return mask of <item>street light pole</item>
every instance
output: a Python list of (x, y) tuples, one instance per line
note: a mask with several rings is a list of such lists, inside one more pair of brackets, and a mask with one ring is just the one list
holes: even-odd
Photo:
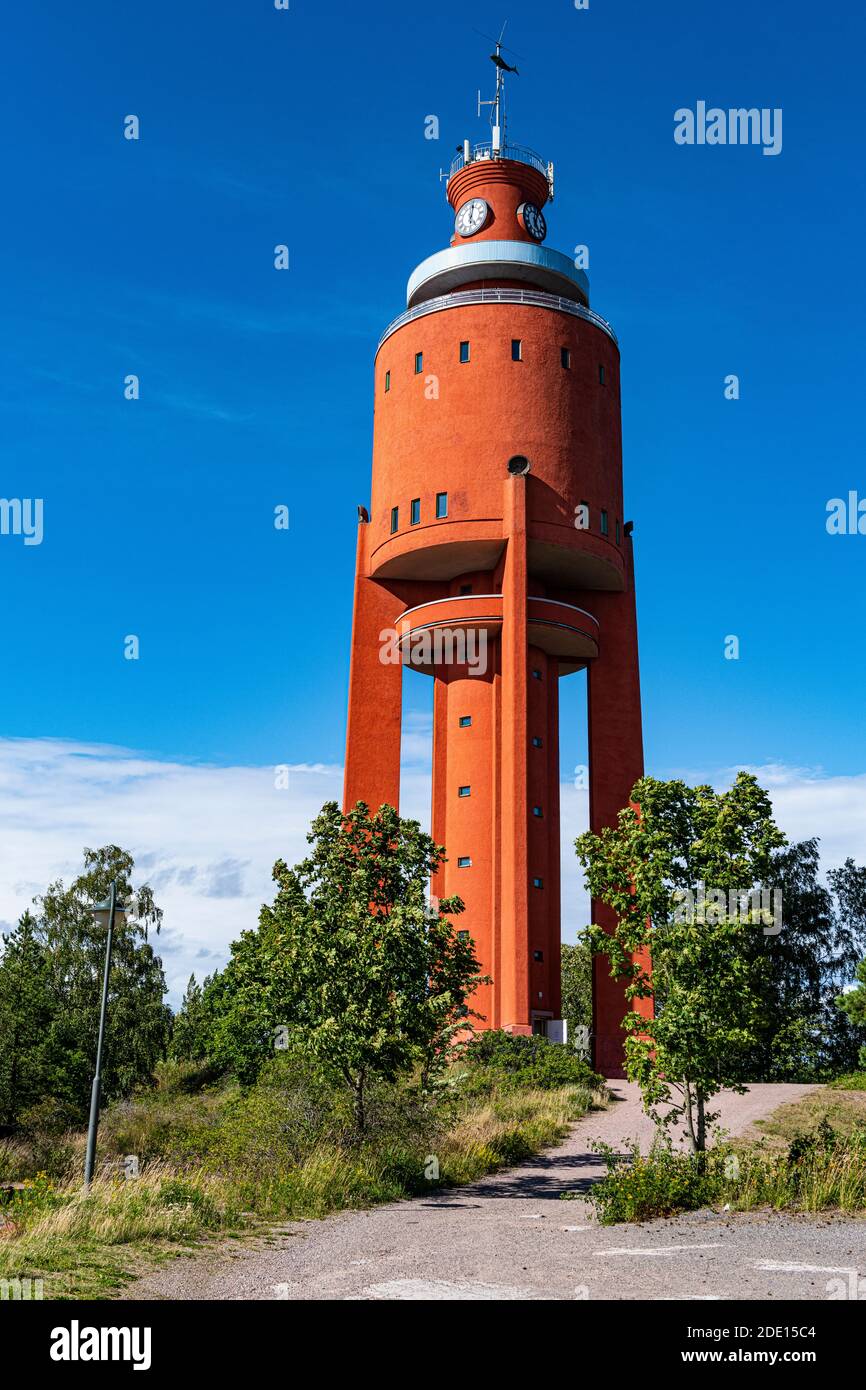
[(118, 907), (116, 880), (112, 880), (108, 899), (93, 909), (93, 915), (98, 922), (107, 917), (108, 926), (95, 1071), (92, 1086), (90, 1112), (86, 1152), (84, 1182), (85, 1190), (89, 1189), (93, 1175), (97, 1137), (107, 1004), (115, 922)]

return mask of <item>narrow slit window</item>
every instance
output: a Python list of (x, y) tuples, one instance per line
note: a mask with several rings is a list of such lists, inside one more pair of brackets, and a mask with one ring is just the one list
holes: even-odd
[(620, 522), (618, 518), (615, 521), (615, 534), (616, 544), (620, 546), (621, 538), (621, 531)]
[(569, 348), (565, 347), (561, 347), (561, 366), (565, 369), (570, 369), (571, 365), (571, 353)]
[(443, 519), (447, 517), (448, 513), (448, 495), (446, 492), (436, 493), (435, 515), (437, 519)]
[(532, 881), (533, 883), (533, 887), (539, 889), (543, 889), (543, 879), (539, 877), (535, 877)]
[(541, 806), (537, 805), (533, 807), (533, 816), (536, 818), (543, 818), (543, 811)]
[(609, 533), (608, 512), (602, 509), (600, 515), (601, 519), (601, 523), (600, 527), (602, 535), (607, 536)]
[(416, 498), (411, 501), (410, 510), (410, 524), (415, 525), (419, 524), (421, 517), (421, 504), (420, 499)]
[(385, 383), (384, 388), (386, 393), (390, 391), (391, 377), (390, 369), (385, 374)]
[(522, 361), (522, 340), (515, 339), (511, 341), (511, 355), (513, 361)]
[(393, 535), (399, 528), (399, 507), (396, 506), (391, 508), (391, 524), (390, 528)]
[(470, 341), (461, 341), (459, 347), (459, 359), (460, 363), (470, 363)]
[(603, 385), (605, 384), (605, 369), (603, 364), (599, 364), (599, 383)]
[(420, 374), (423, 370), (423, 352), (417, 352), (415, 355), (415, 367), (414, 365), (415, 374)]

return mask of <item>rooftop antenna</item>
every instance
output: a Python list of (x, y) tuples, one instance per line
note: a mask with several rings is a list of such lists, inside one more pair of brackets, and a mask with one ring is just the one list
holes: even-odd
[(491, 107), (490, 122), (492, 132), (491, 153), (494, 158), (501, 157), (502, 150), (506, 143), (505, 88), (505, 73), (519, 74), (517, 67), (509, 65), (502, 56), (503, 45), (502, 41), (507, 24), (507, 19), (503, 24), (498, 40), (494, 40), (491, 36), (480, 34), (495, 44), (495, 52), (489, 56), (496, 67), (496, 82), (495, 95), (492, 100), (482, 100), (480, 89), (478, 93), (478, 115), (481, 116), (483, 106)]

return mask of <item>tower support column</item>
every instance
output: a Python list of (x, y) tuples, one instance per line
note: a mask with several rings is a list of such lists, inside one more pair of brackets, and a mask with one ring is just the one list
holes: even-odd
[(344, 809), (349, 810), (359, 799), (367, 802), (374, 811), (385, 802), (399, 809), (402, 708), (402, 663), (382, 660), (383, 646), (382, 631), (396, 627), (398, 618), (405, 606), (402, 600), (368, 577), (367, 541), (368, 523), (361, 522), (359, 526), (354, 599), (344, 789)]
[(524, 475), (509, 475), (504, 482), (504, 530), (507, 540), (502, 582), (503, 616), (501, 639), (501, 932), (500, 991), (502, 1026), (506, 1031), (532, 1034), (529, 1006), (528, 873), (528, 776), (527, 679), (528, 675), (526, 481)]
[[(644, 772), (634, 583), (630, 540), (629, 547), (626, 592), (595, 595), (597, 615), (601, 624), (599, 657), (588, 666), (590, 829), (598, 835), (604, 827), (616, 825), (618, 812), (629, 804), (631, 789)], [(593, 1057), (595, 1069), (611, 1079), (623, 1077), (624, 1039), (622, 1021), (629, 1007), (648, 1015), (651, 1001), (636, 1001), (630, 1007), (625, 998), (625, 981), (611, 977), (607, 958), (597, 955), (593, 962)], [(610, 933), (615, 929), (616, 915), (608, 905), (592, 900), (592, 920)]]

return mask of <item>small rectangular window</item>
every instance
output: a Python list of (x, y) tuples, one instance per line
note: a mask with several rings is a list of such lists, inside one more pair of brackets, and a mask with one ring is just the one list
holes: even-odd
[(421, 500), (416, 498), (411, 501), (410, 508), (410, 524), (415, 525), (419, 524), (421, 516)]
[(464, 728), (472, 726), (472, 716), (467, 715), (459, 717), (459, 727)]
[(561, 347), (561, 364), (563, 368), (570, 369), (571, 365), (571, 353), (569, 348), (565, 347)]
[(522, 340), (512, 340), (511, 345), (511, 355), (513, 361), (522, 361)]
[(398, 530), (399, 526), (399, 507), (396, 506), (391, 508), (391, 532), (392, 534)]
[(385, 374), (385, 392), (389, 392), (390, 388), (391, 374), (389, 369)]
[(542, 807), (537, 805), (533, 807), (533, 816), (537, 818), (543, 818), (543, 814)]
[(470, 584), (460, 585), (459, 592), (460, 596), (471, 595), (472, 593), (472, 585)]
[(470, 360), (470, 341), (461, 341), (459, 348), (459, 361), (462, 363), (468, 363)]
[(533, 953), (533, 960), (537, 962), (543, 962), (544, 958), (543, 950), (534, 950)]
[(470, 867), (472, 862), (470, 856), (459, 856), (457, 862), (458, 868), (463, 868)]
[(542, 680), (542, 671), (538, 668), (533, 668), (532, 673), (532, 677), (537, 680)]
[(601, 385), (605, 384), (605, 369), (603, 364), (599, 364), (599, 381)]
[(532, 881), (535, 888), (539, 889), (543, 889), (543, 879), (539, 877), (535, 877)]
[(415, 355), (415, 374), (420, 374), (423, 369), (423, 353), (418, 351)]
[(536, 748), (541, 748), (543, 745), (542, 737), (534, 736), (532, 739), (532, 746)]
[(448, 513), (448, 496), (446, 492), (436, 494), (435, 514), (437, 519), (442, 519), (447, 517)]
[(467, 785), (468, 786), (460, 786), (458, 789), (458, 796), (462, 798), (471, 796), (471, 787)]
[(601, 510), (601, 534), (605, 536), (609, 535), (608, 514), (606, 510)]

